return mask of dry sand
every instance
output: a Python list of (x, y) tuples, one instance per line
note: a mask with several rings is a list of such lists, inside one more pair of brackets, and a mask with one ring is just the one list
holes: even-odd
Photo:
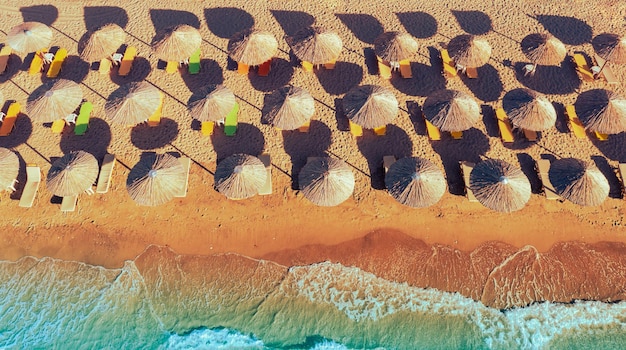
[[(604, 82), (581, 83), (569, 61), (559, 67), (540, 67), (531, 81), (514, 72), (521, 62), (526, 62), (518, 44), (528, 33), (550, 31), (564, 42), (571, 56), (575, 51), (594, 53), (589, 40), (603, 31), (623, 34), (626, 3), (618, 1), (553, 1), (485, 2), (476, 0), (421, 3), (393, 1), (232, 1), (232, 8), (218, 8), (221, 2), (171, 1), (109, 1), (107, 8), (94, 1), (67, 1), (52, 5), (12, 0), (1, 5), (0, 29), (4, 32), (25, 20), (37, 20), (53, 26), (54, 44), (68, 49), (70, 55), (60, 76), (80, 82), (86, 98), (96, 105), (87, 135), (78, 138), (72, 134), (54, 135), (43, 124), (21, 117), (12, 136), (0, 139), (0, 147), (10, 147), (19, 154), (23, 164), (38, 163), (45, 177), (52, 159), (72, 150), (85, 149), (101, 161), (105, 153), (114, 153), (118, 160), (109, 194), (80, 195), (76, 212), (63, 214), (43, 183), (33, 207), (27, 210), (16, 206), (22, 188), (15, 194), (1, 193), (0, 259), (13, 260), (25, 255), (57, 257), (113, 267), (140, 254), (149, 244), (165, 245), (182, 254), (209, 254), (219, 252), (235, 252), (254, 257), (273, 257), (285, 264), (328, 259), (333, 256), (295, 257), (281, 251), (314, 244), (334, 245), (364, 237), (368, 233), (381, 228), (401, 231), (428, 244), (442, 244), (467, 252), (488, 241), (499, 241), (520, 248), (529, 244), (544, 252), (559, 241), (626, 242), (622, 189), (616, 170), (618, 162), (626, 162), (626, 133), (611, 136), (607, 142), (576, 139), (567, 129), (562, 106), (573, 103), (581, 91), (605, 87)], [(497, 213), (465, 199), (458, 160), (478, 161), (495, 157), (521, 166), (530, 179), (535, 193), (525, 208), (512, 214)], [(544, 155), (557, 158), (575, 157), (595, 162), (611, 183), (611, 196), (602, 206), (592, 208), (545, 200), (532, 161)], [(129, 197), (124, 186), (129, 171), (144, 151), (173, 152), (192, 158), (188, 196), (155, 208), (138, 207)], [(447, 177), (449, 190), (437, 206), (414, 210), (396, 203), (383, 189), (382, 156), (423, 156), (439, 165)], [(525, 86), (546, 94), (560, 112), (556, 127), (542, 133), (538, 143), (517, 142), (507, 148), (501, 143), (493, 113), (506, 91)], [(423, 123), (414, 112), (429, 94), (444, 87), (469, 92), (482, 105), (483, 119), (459, 141), (447, 138), (434, 144), (428, 141)], [(293, 179), (308, 157), (325, 153), (345, 160), (354, 168), (356, 187), (353, 197), (337, 207), (323, 208), (312, 205), (294, 188)], [(341, 111), (341, 96), (358, 84), (379, 84), (393, 89), (402, 110), (384, 138), (368, 133), (357, 141), (351, 137)], [(230, 201), (213, 189), (213, 173), (217, 161), (234, 153), (260, 154), (264, 151), (272, 154), (274, 194), (243, 201)], [(139, 57), (129, 78), (101, 76), (77, 57), (77, 46), (87, 31), (110, 21), (124, 26), (128, 34), (127, 43), (138, 47)], [(145, 79), (166, 93), (162, 125), (154, 129), (142, 125), (131, 129), (106, 123), (103, 106), (108, 96), (122, 84)], [(226, 138), (219, 129), (211, 138), (203, 138), (185, 109), (192, 92), (209, 83), (224, 83), (239, 97), (241, 108), (237, 137)], [(182, 22), (198, 27), (204, 39), (202, 72), (196, 76), (166, 73), (158, 67), (149, 45), (157, 29)], [(289, 49), (282, 36), (314, 22), (337, 31), (344, 41), (344, 50), (335, 70), (307, 74), (290, 62)], [(307, 89), (318, 102), (310, 133), (281, 132), (259, 122), (265, 94), (288, 83)], [(229, 65), (225, 51), (230, 35), (252, 25), (272, 32), (279, 40), (279, 51), (269, 77), (240, 76)], [(443, 79), (435, 52), (454, 36), (466, 33), (484, 35), (494, 48), (489, 64), (479, 69), (479, 79)], [(373, 73), (368, 53), (377, 34), (392, 30), (409, 31), (421, 46), (412, 63), (413, 79), (404, 80), (396, 76), (386, 82)], [(29, 75), (20, 67), (23, 56), (12, 56), (7, 74), (0, 76), (0, 87), (6, 98), (25, 103), (29, 94), (47, 78)], [(614, 66), (618, 80), (626, 82), (626, 67)], [(623, 85), (608, 87), (624, 95)], [(20, 181), (25, 183), (23, 168)]]

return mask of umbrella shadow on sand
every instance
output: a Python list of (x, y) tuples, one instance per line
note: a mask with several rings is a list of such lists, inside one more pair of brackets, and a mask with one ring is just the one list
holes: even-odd
[(110, 76), (112, 82), (118, 85), (123, 85), (132, 82), (137, 82), (145, 80), (152, 70), (151, 64), (146, 58), (142, 57), (136, 57), (133, 62), (130, 72), (127, 76), (120, 76), (118, 73), (118, 68), (111, 69)]
[(349, 62), (341, 62), (337, 62), (334, 70), (328, 70), (324, 68), (319, 68), (315, 73), (321, 85), (328, 94), (335, 95), (340, 95), (344, 94), (352, 88), (360, 84), (363, 78), (363, 69), (360, 65)]
[(59, 11), (55, 6), (51, 5), (34, 5), (36, 6), (22, 7), (18, 10), (22, 13), (22, 15), (24, 22), (29, 22), (33, 21), (42, 23), (50, 26), (58, 19)]
[(530, 183), (532, 193), (539, 194), (543, 192), (543, 186), (541, 180), (540, 180), (538, 171), (536, 167), (536, 161), (529, 154), (525, 153), (517, 153), (517, 158), (521, 169), (528, 179)]
[(593, 33), (592, 28), (585, 22), (577, 18), (568, 16), (550, 15), (529, 15), (529, 17), (533, 18), (539, 22), (547, 31), (567, 45), (579, 45), (591, 42)]
[(128, 23), (129, 19), (127, 12), (123, 8), (112, 6), (86, 6), (83, 11), (84, 15), (84, 20), (87, 31), (93, 31), (104, 25), (111, 23), (116, 24), (123, 28), (125, 28)]
[(384, 32), (384, 28), (380, 22), (374, 17), (368, 14), (335, 14), (354, 35), (361, 41), (369, 44), (373, 44), (375, 39)]
[(328, 126), (320, 121), (315, 120), (311, 120), (310, 125), (309, 133), (303, 133), (296, 130), (290, 131), (282, 131), (284, 150), (289, 155), (292, 165), (291, 173), (292, 185), (292, 189), (299, 190), (298, 178), (300, 171), (307, 161), (307, 157), (323, 157), (327, 156), (326, 152), (331, 144), (331, 131)]
[(522, 85), (541, 93), (550, 94), (569, 94), (574, 92), (580, 87), (581, 83), (572, 62), (566, 60), (559, 66), (548, 66), (538, 65), (533, 75), (526, 76), (523, 72), (524, 66), (528, 63), (522, 62), (517, 62), (514, 66), (516, 78)]
[(198, 17), (194, 14), (190, 12), (186, 11), (171, 10), (165, 9), (150, 9), (150, 17), (156, 32), (158, 33), (170, 27), (185, 24), (193, 27), (199, 30), (200, 26), (200, 21)]
[(624, 145), (626, 141), (626, 132), (622, 132), (617, 134), (609, 135), (608, 139), (604, 141), (597, 140), (597, 137), (591, 137), (589, 138), (595, 147), (608, 159), (622, 163), (626, 162), (626, 149)]
[[(77, 83), (81, 83), (87, 76), (89, 72), (90, 68), (90, 64), (84, 61), (78, 56), (74, 55), (70, 55), (65, 59), (64, 65), (59, 74), (58, 78), (61, 78), (71, 80)], [(45, 74), (42, 74), (42, 81), (47, 79)]]
[(493, 29), (492, 24), (491, 18), (486, 14), (480, 11), (464, 11), (452, 10), (452, 14), (453, 14), (462, 30), (469, 34), (476, 35), (481, 35), (489, 33)]
[(146, 123), (139, 124), (132, 128), (131, 133), (131, 141), (134, 146), (142, 150), (150, 150), (164, 147), (176, 139), (179, 131), (177, 122), (168, 118), (162, 118), (158, 126), (150, 126)]
[(403, 12), (399, 13), (395, 13), (398, 19), (408, 33), (417, 38), (422, 39), (427, 39), (437, 34), (438, 26), (437, 20), (431, 15), (425, 12)]
[(89, 125), (87, 130), (84, 135), (76, 135), (72, 132), (65, 132), (61, 134), (60, 147), (63, 153), (66, 154), (75, 151), (83, 151), (91, 154), (101, 162), (107, 152), (107, 150), (112, 138), (110, 127), (107, 122), (99, 118), (91, 118), (89, 121)]
[(364, 130), (363, 136), (357, 138), (357, 146), (362, 155), (366, 158), (370, 174), (371, 186), (375, 189), (385, 189), (384, 173), (383, 168), (383, 156), (391, 155), (398, 159), (412, 156), (413, 145), (407, 133), (401, 128), (392, 124), (387, 125), (386, 134), (382, 136), (375, 135), (372, 130)]
[[(17, 54), (13, 53), (9, 56), (5, 72), (2, 74), (0, 74), (0, 83), (3, 83), (11, 79), (21, 70), (28, 70), (29, 67), (22, 60)], [(24, 64), (24, 67), (21, 66)]]
[(411, 96), (420, 96), (424, 97), (429, 95), (438, 90), (445, 89), (446, 85), (446, 80), (437, 68), (417, 62), (411, 62), (412, 78), (408, 79), (403, 78), (397, 74), (392, 74), (391, 83), (395, 88), (401, 92)]
[(299, 11), (290, 11), (274, 10), (270, 10), (270, 11), (283, 30), (286, 35), (291, 36), (298, 32), (301, 29), (313, 25), (316, 19), (311, 15), (305, 12)]
[(221, 67), (217, 61), (210, 59), (202, 59), (200, 63), (201, 66), (199, 74), (189, 74), (185, 67), (180, 73), (183, 80), (187, 87), (191, 91), (196, 91), (205, 86), (215, 84), (215, 85), (222, 84), (224, 81), (223, 72)]
[(265, 141), (263, 133), (253, 124), (239, 122), (235, 136), (226, 136), (224, 133), (222, 128), (216, 128), (216, 129), (211, 136), (211, 142), (216, 153), (218, 162), (234, 154), (240, 153), (252, 155), (256, 157), (264, 151), (265, 145)]
[[(31, 135), (33, 130), (32, 120), (22, 113), (21, 112), (16, 118), (14, 128), (12, 132), (7, 136), (0, 137), (0, 147), (9, 148), (13, 148), (26, 143)], [(6, 101), (2, 111), (6, 113), (8, 107), (11, 103), (16, 101), (10, 100)]]
[(255, 22), (253, 16), (247, 12), (238, 8), (230, 7), (221, 7), (217, 8), (210, 8), (204, 9), (204, 16), (209, 30), (215, 35), (224, 39), (229, 39), (237, 33), (244, 30), (254, 27)]
[(606, 178), (609, 184), (609, 197), (614, 198), (623, 198), (622, 193), (622, 182), (618, 178), (615, 171), (611, 165), (607, 161), (605, 157), (599, 156), (591, 156), (591, 159), (598, 169)]
[(289, 84), (294, 73), (294, 66), (288, 61), (281, 58), (272, 58), (271, 69), (268, 76), (264, 77), (258, 75), (256, 69), (250, 69), (249, 75), (250, 82), (254, 89), (265, 92), (270, 92), (288, 84)]
[(461, 79), (466, 86), (470, 89), (476, 98), (484, 102), (491, 102), (499, 100), (504, 90), (502, 81), (496, 68), (489, 64), (484, 65), (484, 66), (477, 68), (478, 74), (478, 78), (473, 79), (467, 78), (467, 76), (463, 74), (461, 75)]
[(457, 195), (464, 195), (465, 191), (465, 187), (459, 164), (460, 161), (467, 161), (477, 163), (481, 161), (481, 157), (490, 150), (489, 140), (486, 135), (476, 128), (472, 128), (463, 132), (463, 138), (460, 140), (455, 140), (450, 137), (445, 137), (445, 132), (441, 141), (431, 141), (433, 149), (441, 158), (448, 184), (449, 193)]

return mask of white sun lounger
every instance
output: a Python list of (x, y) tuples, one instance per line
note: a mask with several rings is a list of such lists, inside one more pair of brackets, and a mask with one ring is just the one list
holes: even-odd
[(272, 194), (272, 189), (271, 166), (271, 158), (269, 154), (265, 153), (258, 156), (258, 158), (262, 161), (266, 168), (267, 172), (267, 177), (264, 186), (259, 189), (259, 195), (267, 195)]
[(78, 196), (74, 196), (69, 196), (63, 197), (61, 205), (61, 211), (64, 212), (74, 212), (76, 208), (77, 200)]
[(390, 166), (396, 162), (396, 158), (394, 156), (390, 155), (383, 157), (383, 166), (385, 171), (385, 175), (389, 170)]
[(557, 193), (550, 181), (549, 176), (549, 171), (551, 164), (548, 159), (538, 159), (537, 162), (537, 166), (539, 173), (543, 186), (544, 192), (548, 200), (560, 200), (561, 198)]
[(467, 197), (470, 202), (478, 202), (478, 201), (474, 195), (470, 188), (470, 174), (473, 169), (475, 165), (474, 163), (466, 161), (462, 161), (460, 162), (461, 170), (463, 175), (466, 191)]
[(96, 193), (107, 193), (109, 188), (113, 169), (116, 161), (115, 155), (111, 154), (106, 154), (104, 158), (98, 179), (96, 189)]
[(38, 189), (39, 185), (41, 181), (41, 171), (39, 167), (34, 164), (29, 164), (26, 166), (27, 180), (22, 195), (19, 202), (19, 207), (29, 208), (33, 205)]
[(181, 192), (178, 193), (173, 197), (180, 198), (186, 197), (186, 195), (188, 187), (188, 183), (189, 173), (191, 162), (190, 158), (184, 157), (182, 157), (178, 159), (185, 170), (186, 176), (185, 184)]

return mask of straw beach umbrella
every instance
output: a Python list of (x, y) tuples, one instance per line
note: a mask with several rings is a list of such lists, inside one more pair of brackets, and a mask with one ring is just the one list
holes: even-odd
[(485, 65), (489, 60), (491, 53), (491, 46), (486, 40), (472, 35), (461, 35), (452, 39), (449, 43), (447, 47), (449, 54), (456, 64), (463, 65), (461, 66), (476, 68)]
[(126, 33), (121, 27), (116, 24), (106, 24), (91, 34), (89, 38), (86, 42), (80, 53), (80, 58), (88, 62), (92, 62), (111, 57), (112, 54), (116, 52), (126, 39)]
[(596, 53), (601, 57), (607, 61), (619, 64), (626, 64), (626, 37), (622, 37), (616, 34), (607, 33), (603, 33), (596, 36), (592, 41), (592, 45)]
[(166, 61), (182, 61), (190, 57), (201, 46), (202, 38), (198, 30), (191, 26), (183, 24), (178, 26), (170, 27), (157, 34), (152, 44), (152, 48), (156, 56), (160, 59)]
[(318, 26), (313, 26), (302, 29), (292, 36), (287, 38), (287, 42), (298, 59), (315, 64), (324, 64), (336, 60), (342, 50), (343, 44), (341, 38), (334, 32), (330, 31)]
[(525, 88), (520, 88), (509, 91), (503, 98), (503, 107), (508, 117), (515, 126), (525, 129), (535, 131), (541, 131), (546, 130), (554, 126), (557, 118), (556, 112), (551, 102), (544, 96), (532, 90)]
[(267, 95), (263, 112), (262, 121), (272, 125), (277, 128), (285, 130), (294, 130), (300, 127), (311, 119), (315, 111), (315, 106), (313, 97), (305, 90), (301, 88), (292, 86), (285, 86)]
[(58, 197), (74, 196), (86, 191), (90, 190), (98, 175), (99, 171), (99, 167), (98, 162), (94, 156), (83, 151), (73, 151), (63, 156), (53, 163), (48, 173), (46, 182), (48, 190)]
[(298, 180), (300, 189), (305, 197), (313, 203), (320, 206), (336, 206), (348, 199), (353, 194), (355, 183), (354, 175), (349, 167), (343, 160), (327, 157), (317, 157), (312, 159), (301, 169)]
[(127, 179), (127, 190), (130, 196), (137, 204), (145, 206), (155, 206), (163, 204), (171, 200), (176, 194), (181, 192), (186, 187), (186, 173), (184, 168), (177, 158), (169, 154), (160, 154), (150, 153), (142, 156), (140, 161), (131, 169)]
[(575, 103), (575, 109), (578, 116), (587, 129), (604, 134), (616, 134), (626, 130), (626, 101), (623, 97), (612, 91), (601, 89), (594, 89), (583, 92), (579, 95)]
[(37, 22), (25, 22), (12, 28), (7, 34), (7, 44), (15, 51), (23, 53), (28, 53), (37, 51), (49, 47), (52, 37), (52, 30), (45, 24)]
[(446, 181), (442, 173), (436, 165), (425, 159), (417, 157), (402, 158), (392, 164), (385, 176), (385, 182), (388, 192), (400, 203), (408, 206), (417, 208), (430, 206), (438, 202), (446, 190)]
[(73, 81), (64, 79), (60, 79), (53, 81), (47, 82), (34, 91), (28, 98), (27, 105), (27, 110), (31, 119), (46, 123), (65, 118), (76, 110), (83, 100), (83, 92), (79, 85)]
[(608, 197), (609, 191), (609, 183), (605, 176), (601, 173), (599, 169), (590, 163), (574, 158), (563, 158), (553, 162), (548, 173), (549, 179), (558, 194), (564, 198), (576, 204), (584, 206), (596, 206), (601, 204)]
[(8, 149), (4, 148), (0, 148), (0, 191), (4, 190), (8, 190), (15, 191), (14, 184), (19, 172), (19, 159), (16, 154)]
[(531, 197), (531, 186), (529, 180), (524, 174), (521, 169), (501, 160), (493, 159), (489, 159), (476, 164), (470, 174), (470, 189), (474, 194), (477, 200), (486, 207), (493, 210), (506, 213), (516, 211), (523, 208)]
[(551, 34), (541, 33), (535, 33), (527, 36), (522, 40), (521, 45), (522, 51), (530, 60), (533, 64), (546, 65), (560, 65), (566, 57), (567, 51), (563, 43)]
[(375, 54), (383, 60), (389, 62), (398, 62), (409, 58), (416, 53), (418, 49), (418, 45), (414, 38), (407, 33), (395, 32), (387, 32), (383, 33), (376, 38), (374, 42), (374, 48)]
[(392, 91), (384, 87), (375, 85), (365, 85), (352, 88), (343, 98), (343, 107), (345, 114), (352, 122), (365, 128), (371, 129), (386, 125), (392, 122), (398, 116), (398, 102)]
[(194, 119), (202, 122), (209, 121), (217, 121), (221, 120), (232, 110), (236, 103), (235, 94), (224, 85), (209, 85), (190, 97), (189, 108), (190, 112)]
[(276, 53), (278, 49), (278, 42), (272, 33), (254, 29), (248, 29), (234, 35), (228, 43), (228, 51), (229, 55), (234, 61), (251, 66), (258, 66), (271, 59)]
[(442, 131), (453, 132), (463, 131), (469, 129), (480, 119), (480, 111), (477, 102), (470, 96), (464, 92), (453, 90), (440, 90), (427, 97), (423, 106), (423, 111), (425, 118)]
[(162, 101), (162, 95), (159, 89), (144, 81), (130, 83), (122, 87), (113, 93), (105, 105), (105, 111), (106, 115), (112, 122), (127, 125), (134, 125), (143, 122), (153, 115), (157, 110)]
[(230, 199), (236, 200), (249, 198), (256, 195), (265, 183), (267, 179), (267, 171), (262, 161), (253, 156), (245, 154), (235, 154), (219, 162), (217, 166), (214, 177), (216, 189)]

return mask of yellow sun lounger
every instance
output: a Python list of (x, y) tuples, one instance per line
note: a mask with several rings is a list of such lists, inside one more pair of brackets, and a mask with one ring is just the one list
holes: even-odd
[(304, 124), (297, 129), (300, 132), (306, 133), (309, 132), (310, 126), (310, 120), (306, 120), (308, 121), (304, 123)]
[(247, 75), (249, 72), (249, 65), (248, 65), (238, 62), (238, 67), (237, 72), (242, 75)]
[(304, 71), (309, 73), (313, 72), (313, 68), (314, 68), (313, 64), (311, 62), (303, 61), (302, 62), (302, 67)]
[(106, 58), (100, 61), (98, 70), (100, 74), (105, 75), (110, 74), (110, 73), (112, 66), (112, 62), (110, 59)]
[(179, 160), (185, 172), (186, 179), (183, 187), (180, 192), (175, 194), (174, 197), (179, 198), (181, 198), (186, 197), (188, 186), (189, 173), (191, 164), (191, 159), (187, 157), (180, 157)]
[(467, 198), (471, 202), (478, 202), (478, 201), (474, 195), (470, 188), (470, 174), (475, 164), (467, 161), (461, 161), (460, 164), (461, 169), (465, 185)]
[(171, 74), (172, 74), (178, 71), (178, 67), (179, 63), (175, 61), (168, 61), (165, 68), (166, 73)]
[(385, 175), (388, 172), (390, 167), (396, 162), (396, 158), (394, 156), (390, 155), (383, 157), (383, 167), (385, 171)]
[(501, 138), (503, 143), (510, 143), (514, 142), (514, 135), (512, 130), (512, 126), (510, 121), (506, 115), (505, 111), (501, 108), (496, 110), (496, 117), (501, 136)]
[(448, 49), (441, 49), (440, 54), (442, 59), (443, 67), (443, 72), (444, 76), (451, 78), (457, 76), (457, 72), (456, 67), (453, 60), (451, 59), (447, 50)]
[(399, 62), (400, 68), (399, 67), (401, 75), (404, 78), (412, 78), (412, 73), (410, 60), (406, 59)]
[(463, 135), (463, 132), (461, 131), (454, 131), (450, 133), (453, 139), (458, 140), (462, 139)]
[(353, 121), (349, 121), (349, 126), (351, 134), (355, 137), (359, 137), (363, 135), (363, 131), (361, 126), (352, 122)]
[(385, 125), (373, 129), (375, 134), (379, 136), (384, 136), (386, 133), (386, 125)]
[(68, 55), (67, 50), (63, 48), (59, 48), (55, 53), (53, 59), (47, 72), (47, 77), (50, 78), (56, 78), (60, 72), (63, 64)]
[(329, 70), (333, 70), (335, 67), (336, 63), (336, 59), (332, 61), (324, 64), (324, 67)]
[(96, 188), (96, 193), (107, 193), (110, 185), (113, 170), (116, 160), (115, 155), (111, 154), (105, 154), (98, 178)]
[(537, 162), (537, 166), (539, 173), (543, 186), (544, 192), (548, 200), (557, 200), (562, 199), (557, 193), (550, 181), (549, 176), (549, 170), (551, 165), (549, 159), (539, 159)]
[(54, 134), (58, 134), (62, 133), (66, 124), (66, 121), (63, 119), (60, 119), (56, 120), (52, 123), (51, 130)]
[(9, 46), (5, 44), (4, 45), (0, 51), (0, 74), (3, 74), (6, 70), (11, 53), (12, 55), (12, 50), (10, 46)]
[(211, 121), (205, 121), (201, 123), (201, 134), (204, 136), (211, 136), (213, 133), (215, 125), (215, 122)]
[(154, 127), (159, 125), (161, 120), (163, 104), (163, 96), (161, 96), (160, 102), (158, 107), (154, 114), (147, 121), (149, 126)]
[(41, 171), (39, 167), (35, 164), (27, 164), (26, 168), (27, 180), (20, 199), (19, 203), (19, 207), (29, 208), (33, 205), (41, 180)]
[(14, 102), (9, 105), (6, 114), (4, 118), (0, 127), (0, 136), (7, 136), (11, 133), (14, 128), (16, 120), (20, 113), (21, 106), (18, 102)]
[(575, 61), (577, 71), (579, 72), (581, 76), (584, 81), (592, 82), (595, 80), (593, 74), (590, 69), (590, 68), (586, 59), (582, 54), (577, 53), (573, 55), (574, 59), (574, 63)]
[(588, 138), (584, 126), (577, 116), (574, 105), (567, 105), (565, 111), (566, 115), (567, 115), (570, 122), (570, 128), (574, 133), (576, 137), (581, 139)]
[(425, 121), (426, 129), (428, 136), (431, 141), (437, 141), (441, 140), (441, 133), (439, 129), (429, 121), (426, 118), (424, 114), (422, 114), (424, 121)]
[(388, 62), (383, 61), (380, 57), (377, 56), (378, 68), (380, 77), (384, 79), (390, 79), (391, 77), (391, 68)]
[(265, 166), (267, 173), (266, 181), (264, 185), (259, 189), (259, 195), (267, 195), (272, 194), (272, 183), (271, 168), (272, 168), (270, 155), (266, 153), (265, 153), (258, 156), (258, 159), (262, 161)]
[(127, 76), (130, 72), (132, 65), (137, 54), (137, 50), (136, 48), (132, 46), (128, 46), (125, 51), (123, 57), (121, 61), (120, 66), (118, 73), (118, 75), (123, 76)]

